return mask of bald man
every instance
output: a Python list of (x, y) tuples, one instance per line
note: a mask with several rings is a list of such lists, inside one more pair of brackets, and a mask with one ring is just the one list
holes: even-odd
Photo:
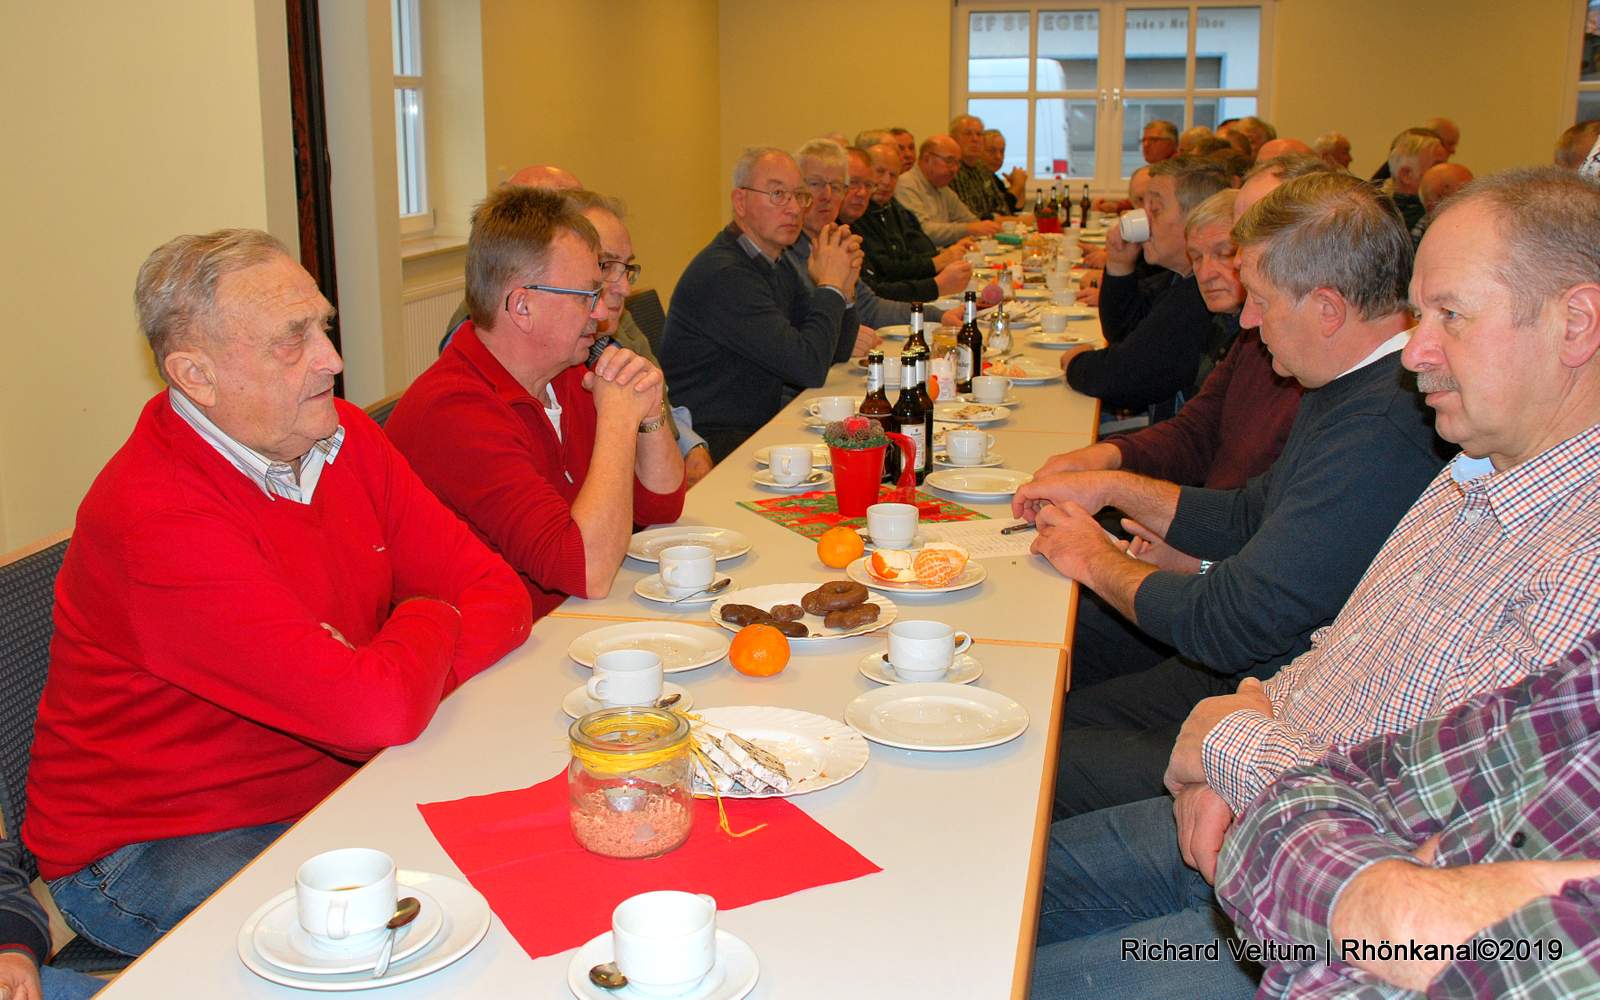
[(1441, 117), (1433, 117), (1423, 123), (1423, 127), (1430, 129), (1438, 134), (1448, 156), (1454, 156), (1460, 140), (1460, 130), (1458, 125), (1449, 118)]
[(998, 231), (1001, 224), (992, 220), (980, 220), (950, 187), (962, 164), (961, 148), (950, 135), (932, 135), (922, 143), (916, 164), (899, 178), (895, 196), (900, 203), (916, 215), (923, 228), (938, 246), (948, 246), (965, 237), (986, 237)]
[(1262, 163), (1286, 155), (1297, 154), (1314, 155), (1314, 149), (1300, 140), (1292, 138), (1275, 138), (1264, 143), (1257, 154), (1256, 163)]
[(537, 164), (524, 167), (513, 174), (503, 183), (508, 186), (521, 186), (559, 190), (580, 190), (585, 187), (576, 176), (563, 168), (553, 165)]
[(1338, 170), (1347, 171), (1353, 158), (1350, 140), (1343, 133), (1336, 131), (1329, 131), (1318, 136), (1313, 143), (1313, 151), (1330, 166)]
[(950, 135), (959, 147), (960, 164), (948, 187), (979, 220), (990, 220), (1008, 214), (1008, 205), (993, 183), (993, 171), (988, 168), (983, 136), (984, 130), (983, 122), (976, 116), (965, 114), (954, 117), (950, 124)]
[(1437, 214), (1441, 203), (1474, 179), (1474, 175), (1467, 167), (1455, 163), (1440, 163), (1431, 167), (1423, 174), (1418, 190), (1418, 196), (1425, 210), (1425, 215), (1410, 229), (1414, 245), (1419, 246), (1423, 236)]

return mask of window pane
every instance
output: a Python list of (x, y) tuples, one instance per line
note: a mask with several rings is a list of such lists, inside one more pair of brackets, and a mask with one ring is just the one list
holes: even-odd
[(1600, 91), (1580, 91), (1578, 97), (1578, 111), (1576, 121), (1586, 121), (1600, 118)]
[(1200, 8), (1197, 15), (1196, 34), (1196, 86), (1226, 89), (1255, 89), (1258, 85), (1260, 18), (1259, 7), (1238, 8)]
[(1033, 175), (1041, 177), (1055, 176), (1093, 177), (1095, 170), (1095, 131), (1097, 123), (1097, 106), (1094, 100), (1068, 100), (1056, 98), (1037, 100), (1035, 114), (1035, 148), (1033, 156)]
[(1038, 69), (1037, 89), (1043, 91), (1074, 90), (1092, 90), (1098, 87), (1099, 14), (1095, 11), (1057, 11), (1039, 13)]
[(1185, 64), (1188, 42), (1188, 12), (1186, 8), (1128, 10), (1125, 15), (1124, 90), (1157, 89), (1183, 89), (1185, 85)]
[(421, 91), (409, 88), (395, 88), (395, 124), (399, 201), (399, 211), (402, 216), (420, 214), (427, 210), (422, 174)]
[(1025, 166), (1028, 161), (1026, 145), (1027, 139), (1027, 116), (1028, 102), (1024, 99), (973, 99), (968, 102), (968, 113), (981, 118), (986, 129), (998, 129), (1004, 136), (1006, 143), (1005, 159), (998, 173), (1004, 174), (1016, 167)]
[(394, 68), (394, 74), (398, 76), (417, 76), (422, 74), (419, 12), (417, 0), (391, 0), (391, 28)]
[[(1600, 81), (1600, 0), (1589, 0), (1585, 16), (1583, 45), (1580, 69), (1580, 81)], [(1586, 120), (1581, 114), (1580, 120)], [(1584, 99), (1580, 95), (1580, 103)]]
[(1023, 91), (1028, 89), (1029, 15), (1024, 12), (976, 12), (969, 17), (968, 64), (968, 92)]
[[(1256, 97), (1223, 97), (1213, 99), (1213, 105), (1216, 109), (1216, 122), (1253, 115), (1257, 113)], [(1197, 99), (1196, 106), (1198, 111), (1199, 102)]]
[(1145, 164), (1140, 142), (1144, 126), (1151, 121), (1164, 120), (1172, 123), (1180, 133), (1183, 129), (1184, 103), (1182, 99), (1172, 98), (1130, 99), (1124, 102), (1121, 144), (1120, 175), (1126, 177), (1136, 168)]
[(1223, 118), (1219, 113), (1220, 98), (1196, 98), (1193, 102), (1193, 119), (1189, 126), (1204, 126), (1214, 130), (1217, 123)]

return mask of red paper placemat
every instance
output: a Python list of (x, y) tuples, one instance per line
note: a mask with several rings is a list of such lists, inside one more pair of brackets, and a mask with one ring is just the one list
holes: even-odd
[(641, 892), (667, 888), (711, 894), (723, 911), (821, 885), (849, 880), (882, 870), (785, 799), (724, 800), (731, 828), (739, 832), (764, 823), (767, 827), (740, 839), (719, 830), (716, 801), (696, 798), (693, 831), (684, 845), (657, 858), (626, 860), (601, 857), (579, 846), (569, 829), (566, 772), (532, 787), (417, 806), (436, 838), (530, 957), (537, 958), (571, 949), (610, 929), (612, 911), (622, 900)]
[[(828, 489), (750, 501), (738, 501), (740, 506), (808, 538), (816, 538), (831, 527), (842, 524), (854, 527), (864, 527), (865, 517), (845, 518), (838, 513), (837, 498), (832, 489)], [(989, 516), (952, 501), (917, 490), (912, 501), (919, 509), (920, 523), (953, 522), (987, 518)], [(903, 491), (882, 487), (879, 498), (884, 502), (906, 502)]]

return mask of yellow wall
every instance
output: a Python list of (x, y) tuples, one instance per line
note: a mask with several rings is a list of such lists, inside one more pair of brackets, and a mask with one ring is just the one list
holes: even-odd
[(1323, 131), (1336, 128), (1352, 138), (1355, 171), (1367, 175), (1385, 159), (1390, 141), (1401, 129), (1439, 114), (1457, 120), (1463, 139), (1454, 159), (1481, 175), (1516, 165), (1549, 163), (1557, 135), (1572, 122), (1565, 98), (1574, 67), (1567, 62), (1573, 9), (1570, 0), (1428, 0), (1419, 3), (1390, 0), (1284, 0), (1278, 5), (1274, 103), (1279, 133), (1310, 140)]
[(573, 171), (590, 187), (626, 200), (634, 248), (645, 269), (641, 284), (659, 289), (665, 302), (683, 266), (709, 241), (721, 219), (722, 185), (717, 183), (718, 101), (717, 14), (716, 0), (615, 0), (605, 3), (527, 3), (523, 0), (484, 0), (482, 7), (485, 145), (489, 187), (527, 163), (556, 163)]
[(802, 5), (776, 0), (724, 0), (720, 7), (721, 149), (718, 178), (722, 213), (727, 214), (727, 192), (732, 164), (741, 149), (753, 145), (773, 145), (792, 150), (808, 140), (829, 131), (842, 131), (851, 139), (862, 129), (895, 126), (909, 128), (918, 139), (946, 129), (950, 115), (950, 3), (946, 0), (808, 0)]
[(0, 384), (0, 552), (70, 526), (77, 504), (98, 470), (129, 433), (139, 408), (158, 386), (130, 301), (137, 267), (152, 248), (175, 234), (232, 226), (263, 227), (295, 246), (284, 18), (281, 2), (218, 3), (213, 0), (177, 0), (136, 6), (105, 0), (55, 4), (7, 0), (0, 15), (0, 78), (8, 95), (6, 154), (0, 158), (0, 190), (6, 191), (5, 267), (1, 267)]

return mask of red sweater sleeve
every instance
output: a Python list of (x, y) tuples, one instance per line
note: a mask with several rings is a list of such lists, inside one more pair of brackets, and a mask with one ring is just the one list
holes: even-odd
[(583, 538), (566, 499), (552, 483), (552, 477), (565, 476), (562, 468), (542, 462), (521, 420), (511, 408), (496, 404), (488, 390), (462, 382), (436, 387), (417, 412), (430, 429), (414, 428), (400, 440), (409, 461), (432, 490), (494, 546), (508, 563), (546, 590), (581, 596), (586, 593), (587, 583)]
[(1200, 391), (1172, 417), (1131, 434), (1113, 437), (1107, 440), (1122, 452), (1122, 469), (1184, 485), (1205, 485), (1220, 441), (1224, 400), (1237, 367), (1245, 338), (1241, 335), (1207, 377)]

